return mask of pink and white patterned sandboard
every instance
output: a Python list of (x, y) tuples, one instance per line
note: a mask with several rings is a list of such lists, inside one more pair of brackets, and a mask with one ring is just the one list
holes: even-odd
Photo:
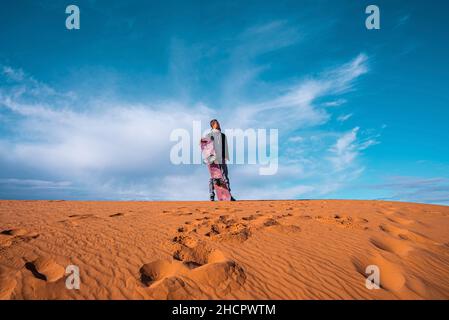
[(217, 197), (219, 201), (231, 201), (231, 195), (227, 187), (221, 170), (219, 165), (215, 163), (216, 158), (216, 154), (214, 149), (213, 140), (204, 138), (201, 141), (201, 149), (204, 162), (207, 164), (210, 176), (213, 180), (214, 187)]

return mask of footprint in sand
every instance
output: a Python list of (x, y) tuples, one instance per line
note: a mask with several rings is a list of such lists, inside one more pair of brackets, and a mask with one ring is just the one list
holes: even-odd
[(150, 286), (156, 282), (161, 280), (170, 276), (174, 276), (179, 269), (183, 266), (168, 260), (157, 260), (150, 263), (143, 265), (140, 270), (141, 277), (141, 281), (145, 286)]
[(279, 225), (279, 223), (276, 219), (270, 218), (269, 218), (263, 222), (263, 226), (266, 227), (277, 225)]
[(211, 224), (208, 226), (209, 230), (204, 235), (208, 237), (215, 241), (241, 242), (248, 240), (251, 235), (250, 229), (246, 223), (241, 223), (232, 218), (226, 215), (221, 216)]
[(260, 215), (255, 219), (251, 220), (251, 229), (268, 231), (272, 231), (279, 232), (287, 234), (296, 233), (301, 231), (300, 227), (295, 225), (291, 225), (281, 224), (279, 220), (292, 216), (289, 212), (288, 214), (276, 215), (267, 215), (269, 216)]
[(398, 240), (390, 237), (385, 237), (381, 238), (371, 238), (370, 241), (376, 248), (395, 254), (401, 257), (406, 257), (409, 253), (410, 251), (414, 250), (414, 248), (402, 240)]
[(111, 217), (112, 217), (112, 218), (125, 216), (125, 214), (123, 213), (116, 213), (108, 216)]
[(233, 261), (226, 258), (220, 250), (212, 250), (202, 243), (193, 248), (184, 249), (184, 253), (177, 256), (178, 260), (157, 260), (142, 266), (140, 270), (140, 279), (143, 285), (149, 288), (153, 297), (160, 299), (187, 299), (206, 297), (205, 292), (216, 292), (223, 295), (239, 289), (246, 282), (246, 275), (243, 269)]
[(182, 234), (174, 237), (172, 240), (173, 243), (183, 245), (187, 247), (192, 248), (196, 246), (198, 242), (198, 240), (191, 236)]
[(18, 229), (9, 229), (5, 230), (0, 233), (0, 247), (8, 247), (15, 243), (22, 242), (28, 242), (39, 237), (39, 234), (35, 232), (29, 232), (28, 230), (20, 228), (16, 228)]
[(251, 221), (256, 219), (259, 217), (256, 215), (252, 215), (243, 217), (242, 216), (242, 220), (247, 221)]
[(418, 299), (425, 296), (428, 289), (425, 283), (419, 278), (413, 275), (406, 273), (400, 265), (389, 260), (379, 253), (372, 253), (369, 257), (361, 259), (357, 258), (353, 258), (352, 261), (353, 265), (358, 273), (362, 275), (365, 280), (368, 275), (365, 272), (368, 265), (374, 265), (379, 268), (380, 276), (380, 285), (381, 289), (388, 291), (399, 297)]
[(140, 281), (147, 290), (151, 298), (159, 300), (175, 300), (192, 299), (192, 297), (201, 298), (200, 290), (198, 290), (196, 284), (182, 276), (187, 272), (182, 264), (182, 263), (176, 261), (162, 260), (156, 260), (142, 266), (139, 271), (140, 273)]
[(36, 278), (49, 282), (55, 282), (62, 278), (65, 273), (65, 269), (54, 261), (53, 259), (46, 257), (41, 257), (31, 262), (26, 262), (25, 267), (30, 271), (31, 271)]
[(208, 216), (204, 216), (206, 217), (198, 218), (194, 219), (197, 221), (200, 221), (205, 222), (203, 221), (208, 220), (212, 219)]
[(186, 216), (193, 215), (193, 213), (191, 212), (187, 212), (183, 213), (178, 213), (174, 215), (181, 216), (185, 216), (188, 215)]
[(440, 243), (436, 242), (425, 236), (409, 230), (391, 225), (387, 224), (381, 224), (379, 227), (382, 231), (400, 239), (404, 240), (408, 240), (414, 243), (420, 244), (423, 245), (441, 245)]
[(275, 218), (278, 219), (282, 219), (284, 218), (293, 216), (293, 214), (291, 213), (286, 213), (284, 214), (276, 215)]
[(210, 252), (210, 248), (205, 241), (189, 239), (188, 238), (183, 241), (176, 242), (178, 243), (177, 249), (173, 252), (173, 258), (179, 261), (183, 261), (185, 263), (189, 265), (205, 265), (208, 261), (208, 256)]
[(215, 241), (231, 241), (244, 242), (250, 237), (251, 233), (248, 226), (244, 221), (240, 222), (236, 219), (232, 218), (228, 215), (221, 215), (218, 219), (212, 220), (209, 216), (202, 218), (195, 219), (198, 222), (195, 222), (191, 231), (199, 235), (203, 235), (209, 239)]
[(20, 229), (11, 229), (2, 231), (1, 234), (5, 235), (14, 236), (22, 236), (28, 233), (29, 232), (25, 229), (18, 228)]
[(268, 230), (277, 232), (288, 235), (298, 233), (302, 231), (300, 226), (294, 225), (288, 225), (276, 224), (274, 225), (269, 227)]
[(264, 229), (268, 231), (276, 231), (288, 233), (295, 233), (301, 231), (300, 227), (293, 225), (284, 225), (279, 222), (279, 220), (292, 216), (289, 212), (288, 214), (274, 215), (253, 214), (239, 218), (228, 215), (221, 215), (218, 219), (212, 220), (208, 217), (204, 219), (199, 218), (192, 231), (199, 235), (203, 235), (212, 241), (225, 242), (234, 242), (241, 243), (246, 241), (252, 236), (253, 232)]
[(315, 216), (315, 220), (322, 223), (334, 224), (340, 227), (347, 228), (355, 228), (367, 230), (369, 228), (362, 225), (370, 222), (366, 219), (360, 217), (354, 218), (353, 217), (339, 214), (334, 214), (326, 217), (319, 216)]
[(78, 215), (80, 214), (73, 214), (75, 215), (70, 215), (69, 218), (76, 220), (81, 220), (91, 218), (98, 218), (93, 214), (84, 214)]
[(357, 272), (361, 274), (366, 279), (366, 267), (370, 265), (374, 265), (378, 267), (380, 272), (380, 287), (388, 291), (398, 292), (405, 286), (406, 280), (403, 269), (398, 265), (391, 262), (379, 254), (375, 254), (370, 257), (366, 259), (353, 258), (352, 262)]

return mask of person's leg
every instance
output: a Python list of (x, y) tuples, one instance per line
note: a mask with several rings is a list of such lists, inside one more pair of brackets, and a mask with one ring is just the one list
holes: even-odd
[[(231, 192), (230, 183), (228, 175), (228, 169), (227, 164), (222, 164), (221, 166), (223, 178), (224, 178), (226, 184), (229, 191), (230, 192)], [(231, 194), (231, 201), (236, 201), (235, 199)]]
[(224, 180), (226, 184), (229, 191), (231, 191), (229, 178), (228, 175), (228, 168), (226, 163), (220, 165), (223, 177)]
[(214, 185), (213, 180), (211, 177), (209, 181), (209, 186), (210, 200), (213, 201), (215, 197), (214, 189)]

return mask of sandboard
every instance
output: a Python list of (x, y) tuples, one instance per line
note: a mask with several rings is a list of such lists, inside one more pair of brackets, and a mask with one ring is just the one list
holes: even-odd
[(201, 141), (201, 149), (204, 162), (206, 163), (211, 177), (213, 179), (214, 189), (216, 193), (218, 201), (231, 201), (231, 195), (224, 180), (221, 168), (220, 168), (219, 164), (216, 164), (216, 155), (213, 142), (211, 139), (202, 138)]

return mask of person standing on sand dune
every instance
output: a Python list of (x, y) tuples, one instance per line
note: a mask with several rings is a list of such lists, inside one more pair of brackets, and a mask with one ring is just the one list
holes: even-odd
[[(216, 160), (220, 167), (221, 171), (229, 192), (231, 191), (229, 179), (228, 174), (228, 169), (226, 161), (229, 161), (228, 146), (226, 136), (225, 134), (221, 132), (221, 128), (219, 123), (217, 119), (210, 120), (211, 131), (205, 137), (213, 141), (216, 154)], [(215, 198), (214, 185), (212, 177), (209, 181), (209, 186), (210, 200), (214, 201)], [(231, 201), (235, 201), (235, 200), (231, 195)]]

